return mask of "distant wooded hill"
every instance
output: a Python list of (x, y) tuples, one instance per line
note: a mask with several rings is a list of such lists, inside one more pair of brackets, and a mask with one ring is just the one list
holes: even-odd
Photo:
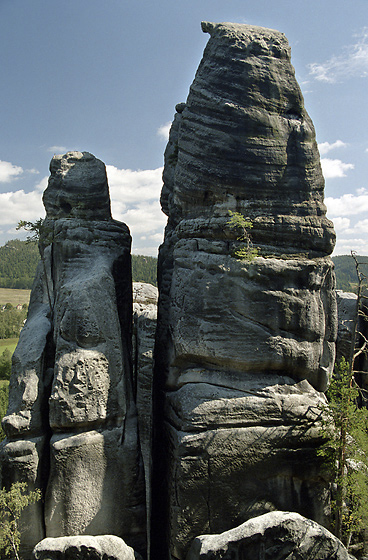
[(5, 245), (0, 247), (0, 288), (31, 289), (37, 264), (40, 258), (37, 243), (34, 242), (30, 243), (18, 240), (10, 240)]
[[(342, 256), (337, 256), (332, 259), (335, 265), (335, 269), (337, 289), (350, 292), (356, 292), (358, 282), (355, 262), (351, 255), (340, 255)], [(360, 272), (368, 276), (368, 256), (358, 256), (357, 258), (358, 262), (363, 263), (359, 268)]]
[[(31, 289), (37, 264), (39, 260), (39, 254), (37, 244), (18, 240), (10, 240), (5, 245), (0, 247), (0, 287), (5, 288)], [(349, 254), (333, 257), (335, 268), (337, 283), (337, 288), (346, 291), (356, 291), (357, 279), (354, 260)], [(132, 255), (132, 274), (134, 282), (143, 282), (157, 285), (156, 273), (157, 265), (157, 258), (148, 256), (138, 255)], [(359, 261), (368, 262), (368, 256), (359, 256)], [(361, 271), (368, 274), (368, 265), (362, 265)]]
[[(17, 240), (10, 240), (5, 245), (0, 247), (0, 288), (31, 289), (33, 282), (37, 265), (40, 258), (37, 243)], [(132, 255), (132, 274), (134, 282), (143, 282), (157, 285), (156, 273), (157, 265), (157, 258), (139, 255)]]

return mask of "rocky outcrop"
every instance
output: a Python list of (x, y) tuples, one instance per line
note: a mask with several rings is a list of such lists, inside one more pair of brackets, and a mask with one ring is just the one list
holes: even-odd
[(303, 98), (290, 61), (290, 48), (284, 35), (276, 31), (256, 27), (233, 24), (215, 24), (204, 22), (201, 28), (211, 35), (185, 105), (178, 105), (165, 156), (164, 187), (162, 194), (162, 205), (173, 226), (183, 221), (177, 232), (179, 238), (209, 238), (208, 230), (212, 232), (212, 239), (232, 241), (226, 226), (228, 209), (240, 211), (254, 222), (252, 232), (254, 244), (261, 247), (266, 255), (282, 255), (303, 254), (312, 258), (332, 253), (335, 237), (332, 224), (325, 216), (326, 209), (323, 203), (324, 182), (321, 169), (313, 124), (304, 107)]
[(32, 559), (35, 560), (66, 560), (70, 558), (74, 560), (141, 560), (140, 556), (120, 538), (112, 535), (103, 535), (101, 536), (78, 536), (70, 537), (48, 538), (41, 541), (34, 549)]
[[(160, 294), (155, 356), (154, 401), (155, 420), (152, 534), (154, 555), (183, 559), (194, 536), (204, 533), (221, 533), (256, 515), (277, 509), (296, 511), (323, 524), (327, 523), (328, 485), (321, 475), (316, 450), (321, 443), (319, 424), (323, 394), (332, 371), (337, 322), (333, 267), (330, 257), (335, 237), (332, 224), (326, 217), (323, 196), (324, 185), (313, 125), (303, 105), (303, 99), (290, 62), (290, 48), (280, 32), (245, 25), (203, 23), (202, 28), (211, 35), (186, 103), (178, 105), (165, 155), (164, 184), (160, 202), (169, 219), (159, 257), (159, 284)], [(229, 226), (229, 211), (240, 213), (252, 222), (251, 238), (260, 255), (251, 261), (234, 259), (234, 251), (239, 245), (239, 233)]]
[(262, 560), (266, 558), (272, 558), (292, 560), (304, 560), (308, 558), (315, 560), (349, 560), (350, 557), (346, 549), (340, 541), (328, 531), (316, 523), (295, 513), (281, 512), (268, 513), (248, 521), (240, 526), (219, 535), (203, 535), (196, 538), (191, 546), (186, 560), (214, 560), (218, 558), (229, 560), (236, 558), (240, 560)]
[(51, 177), (43, 198), (47, 214), (40, 240), (42, 261), (32, 293), (28, 318), (15, 354), (8, 411), (3, 423), (7, 438), (2, 448), (2, 481), (8, 484), (14, 480), (25, 480), (29, 485), (42, 487), (44, 495), (44, 512), (40, 505), (33, 515), (32, 533), (24, 538), (22, 546), (32, 548), (43, 536), (52, 537), (67, 535), (108, 533), (118, 535), (139, 550), (145, 549), (145, 495), (142, 459), (138, 439), (137, 415), (133, 383), (131, 341), (132, 331), (132, 298), (130, 252), (131, 240), (127, 226), (111, 219), (108, 188), (104, 164), (89, 153), (70, 152), (63, 156), (55, 156), (50, 165)]
[(152, 431), (152, 391), (153, 369), (153, 354), (157, 317), (158, 288), (150, 284), (138, 282), (133, 282), (133, 369), (136, 388), (139, 434), (144, 466), (146, 489), (146, 504), (148, 518), (150, 513), (151, 463)]

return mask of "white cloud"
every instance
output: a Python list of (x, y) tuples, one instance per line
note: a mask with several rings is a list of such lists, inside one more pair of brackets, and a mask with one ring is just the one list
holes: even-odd
[[(110, 190), (112, 212), (113, 218), (126, 223), (130, 229), (133, 240), (133, 252), (136, 253), (156, 256), (158, 247), (163, 238), (163, 232), (167, 219), (161, 210), (159, 201), (162, 184), (162, 168), (147, 170), (134, 171), (127, 169), (121, 169), (107, 165), (107, 172)], [(21, 234), (15, 230), (16, 224), (21, 220), (34, 221), (44, 216), (44, 210), (42, 202), (42, 194), (47, 186), (48, 177), (44, 177), (35, 187), (33, 191), (27, 193), (23, 190), (19, 190), (0, 194), (0, 232), (2, 240), (7, 240)]]
[(339, 148), (345, 147), (348, 145), (347, 144), (340, 140), (338, 140), (333, 143), (325, 142), (318, 144), (320, 155), (324, 155), (331, 151), (332, 150)]
[(119, 201), (125, 204), (133, 203), (144, 200), (153, 200), (159, 198), (162, 186), (162, 167), (152, 170), (141, 170), (135, 171), (128, 169), (120, 169), (107, 164), (106, 168), (110, 190), (111, 198)]
[(133, 252), (143, 254), (156, 256), (158, 245), (162, 242), (163, 231), (167, 218), (162, 212), (159, 201), (162, 185), (162, 167), (152, 170), (145, 170), (133, 171), (129, 169), (119, 169), (113, 166), (106, 166), (110, 191), (112, 212), (113, 218), (128, 224), (133, 240)]
[(344, 177), (346, 176), (345, 172), (351, 169), (354, 169), (354, 164), (349, 163), (345, 163), (338, 159), (321, 158), (321, 164), (324, 177), (328, 179), (340, 177)]
[(333, 219), (336, 217), (357, 215), (364, 212), (368, 212), (368, 191), (365, 189), (359, 189), (359, 194), (355, 195), (351, 193), (345, 194), (338, 198), (328, 197), (325, 198), (325, 203), (327, 207), (329, 217)]
[[(325, 199), (328, 217), (333, 221), (337, 237), (337, 241), (333, 255), (350, 254), (350, 250), (354, 250), (361, 254), (368, 255), (368, 190), (364, 189), (357, 189), (356, 194), (345, 194), (337, 198), (329, 197)], [(360, 219), (356, 220), (359, 215)]]
[(167, 141), (169, 138), (169, 134), (172, 123), (170, 122), (168, 122), (159, 127), (159, 128), (157, 131), (157, 135), (163, 139)]
[(13, 165), (12, 163), (5, 161), (1, 161), (0, 159), (0, 182), (9, 182), (11, 181), (23, 173), (23, 168), (19, 166)]
[(350, 219), (345, 217), (335, 217), (333, 218), (334, 228), (338, 235), (341, 232), (346, 232), (350, 227)]
[(343, 53), (337, 56), (333, 56), (325, 62), (309, 64), (310, 74), (317, 80), (332, 83), (343, 81), (352, 77), (368, 77), (368, 29), (366, 26), (357, 37), (356, 43), (348, 46), (343, 49)]
[(19, 220), (36, 221), (39, 217), (44, 216), (44, 210), (42, 202), (42, 193), (47, 183), (47, 177), (45, 177), (36, 187), (34, 191), (27, 193), (23, 190), (19, 190), (12, 192), (0, 193), (0, 227), (8, 226), (8, 228), (11, 226), (15, 227)]
[(59, 146), (55, 145), (47, 148), (47, 151), (57, 155), (60, 154), (65, 154), (68, 150), (67, 148), (63, 146)]
[(365, 219), (361, 220), (360, 220), (356, 223), (354, 227), (354, 231), (357, 232), (361, 233), (368, 234), (368, 218)]
[(362, 238), (340, 238), (338, 237), (333, 255), (349, 255), (352, 250), (357, 252), (360, 255), (368, 255), (368, 237)]
[(34, 168), (30, 169), (27, 169), (27, 171), (26, 169), (27, 173), (32, 174), (37, 174), (41, 173), (36, 169)]

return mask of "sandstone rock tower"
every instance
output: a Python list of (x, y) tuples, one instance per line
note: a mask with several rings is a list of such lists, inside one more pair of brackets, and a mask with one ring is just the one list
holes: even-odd
[(51, 176), (43, 198), (47, 214), (40, 240), (42, 259), (33, 288), (28, 319), (15, 353), (10, 390), (10, 405), (4, 423), (7, 438), (2, 449), (2, 481), (8, 484), (16, 480), (26, 481), (31, 489), (35, 486), (43, 489), (45, 505), (37, 504), (31, 513), (30, 528), (23, 541), (23, 546), (31, 548), (45, 536), (115, 534), (125, 539), (128, 544), (141, 551), (145, 550), (145, 494), (142, 461), (138, 439), (137, 417), (133, 393), (131, 354), (132, 294), (130, 252), (131, 240), (127, 226), (111, 219), (109, 192), (104, 164), (87, 152), (70, 152), (62, 156), (55, 156), (50, 163)]
[[(320, 406), (333, 367), (336, 332), (336, 308), (331, 255), (335, 238), (332, 223), (326, 218), (323, 200), (324, 184), (313, 125), (305, 109), (290, 58), (290, 49), (284, 35), (274, 30), (235, 24), (204, 23), (201, 28), (211, 36), (185, 104), (178, 105), (165, 154), (164, 185), (160, 202), (169, 220), (159, 258), (159, 302), (155, 378), (155, 421), (152, 534), (154, 556), (184, 559), (191, 541), (198, 534), (223, 532), (257, 515), (274, 509), (296, 511), (321, 523), (326, 523), (327, 484), (321, 475), (315, 451), (320, 444)], [(253, 221), (252, 238), (261, 255), (250, 262), (237, 260), (232, 256), (237, 245), (236, 234), (228, 225), (229, 210), (239, 212)]]

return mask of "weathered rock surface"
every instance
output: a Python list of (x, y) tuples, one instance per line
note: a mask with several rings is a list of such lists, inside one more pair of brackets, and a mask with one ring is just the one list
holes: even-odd
[(51, 176), (44, 198), (47, 215), (40, 242), (45, 267), (40, 268), (32, 294), (28, 320), (16, 351), (10, 391), (10, 403), (4, 426), (7, 437), (2, 448), (2, 478), (7, 484), (19, 479), (42, 488), (44, 493), (44, 515), (40, 505), (33, 526), (45, 527), (45, 535), (38, 533), (24, 540), (23, 547), (32, 547), (44, 536), (53, 536), (108, 533), (123, 537), (129, 545), (145, 549), (145, 495), (142, 459), (138, 439), (138, 421), (134, 394), (131, 347), (132, 325), (132, 298), (130, 252), (131, 240), (127, 226), (111, 219), (108, 188), (104, 164), (88, 153), (70, 152), (63, 156), (55, 156), (50, 164)]
[(313, 124), (304, 107), (303, 98), (290, 61), (290, 48), (284, 35), (276, 31), (257, 27), (226, 23), (216, 24), (204, 22), (202, 28), (211, 35), (185, 105), (178, 105), (166, 153), (162, 199), (163, 209), (170, 217), (170, 223), (175, 224), (184, 219), (177, 233), (180, 238), (229, 239), (226, 223), (228, 209), (240, 211), (253, 221), (252, 237), (255, 245), (260, 246), (268, 254), (283, 254), (304, 253), (310, 256), (324, 256), (332, 252), (335, 238), (332, 224), (325, 216), (326, 209), (323, 203), (324, 182), (321, 169)]
[[(294, 510), (323, 524), (327, 522), (328, 487), (320, 472), (316, 449), (322, 443), (317, 420), (334, 361), (337, 320), (333, 267), (330, 257), (335, 237), (332, 224), (326, 217), (323, 196), (324, 185), (313, 125), (303, 105), (303, 98), (290, 62), (290, 49), (284, 35), (276, 31), (244, 25), (203, 23), (201, 27), (211, 35), (186, 103), (178, 105), (165, 155), (164, 184), (160, 202), (169, 219), (159, 257), (159, 283), (160, 293), (155, 357), (154, 509), (152, 519), (153, 551), (159, 556), (183, 559), (195, 534), (225, 531), (258, 514), (277, 509)], [(254, 223), (251, 235), (260, 255), (251, 262), (233, 259), (239, 233), (229, 227), (229, 210), (242, 213)]]
[(153, 420), (152, 411), (153, 353), (157, 320), (158, 289), (151, 284), (137, 282), (133, 284), (133, 367), (137, 398), (137, 403), (139, 435), (145, 474), (147, 516), (150, 512), (151, 464), (152, 434), (152, 426)]
[(52, 538), (46, 538), (36, 545), (33, 552), (32, 560), (67, 560), (71, 559), (76, 560), (105, 560), (141, 560), (140, 556), (120, 538), (113, 535), (101, 535), (99, 536), (79, 536)]
[(340, 541), (328, 531), (316, 523), (295, 513), (277, 511), (269, 513), (252, 519), (233, 529), (218, 535), (202, 535), (194, 539), (187, 556), (187, 560), (214, 560), (218, 558), (225, 560), (262, 560), (269, 558), (280, 560), (349, 560), (349, 555), (346, 549)]

